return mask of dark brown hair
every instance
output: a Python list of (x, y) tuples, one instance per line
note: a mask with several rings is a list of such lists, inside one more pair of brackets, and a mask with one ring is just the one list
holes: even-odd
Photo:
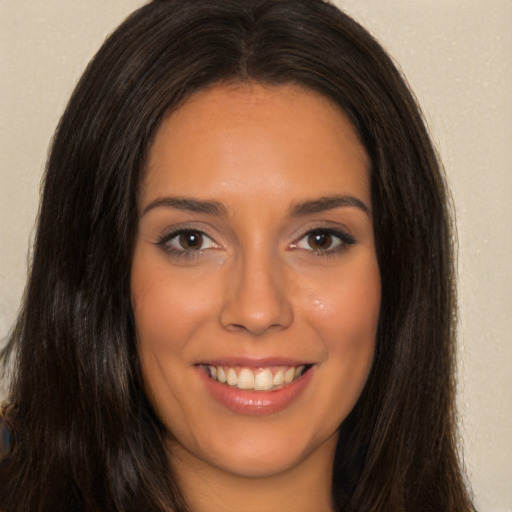
[(332, 5), (319, 0), (155, 0), (132, 14), (107, 40), (84, 73), (57, 128), (47, 167), (31, 272), (22, 309), (4, 357), (13, 356), (14, 370), (9, 399), (15, 405), (19, 450), (0, 466), (0, 508), (6, 512), (47, 511), (183, 511), (188, 510), (170, 471), (163, 442), (163, 427), (146, 399), (140, 371), (130, 299), (130, 267), (137, 224), (136, 195), (148, 148), (160, 121), (195, 92), (224, 81), (250, 81), (274, 85), (295, 83), (320, 93), (334, 101), (351, 119), (371, 159), (371, 189), (376, 247), (382, 282), (382, 303), (374, 365), (360, 400), (341, 428), (333, 478), (333, 504), (337, 511), (392, 512), (466, 512), (474, 510), (467, 494), (458, 459), (454, 405), (454, 290), (450, 222), (443, 176), (415, 100), (386, 52), (362, 27)]

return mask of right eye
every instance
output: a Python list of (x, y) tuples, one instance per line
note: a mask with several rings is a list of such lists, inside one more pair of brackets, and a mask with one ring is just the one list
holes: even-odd
[(181, 229), (181, 230), (173, 232), (162, 237), (157, 243), (165, 249), (169, 253), (176, 256), (180, 256), (191, 257), (205, 250), (219, 247), (208, 235), (198, 230), (190, 229)]

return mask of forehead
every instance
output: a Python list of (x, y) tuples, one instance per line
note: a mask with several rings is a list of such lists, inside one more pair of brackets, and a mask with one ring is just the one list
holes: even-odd
[(266, 195), (269, 189), (289, 195), (304, 194), (309, 190), (321, 195), (331, 195), (333, 188), (348, 188), (368, 195), (368, 157), (351, 123), (341, 109), (328, 99), (319, 94), (295, 85), (269, 86), (251, 83), (245, 84), (222, 84), (197, 94), (165, 119), (158, 130), (151, 148), (141, 196), (149, 200), (168, 192), (175, 195), (206, 194), (221, 194), (237, 187), (238, 192), (247, 196)]

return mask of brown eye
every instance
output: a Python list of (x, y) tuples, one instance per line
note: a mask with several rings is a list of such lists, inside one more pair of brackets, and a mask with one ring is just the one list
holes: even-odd
[(178, 237), (178, 241), (180, 246), (183, 250), (190, 251), (200, 250), (203, 245), (203, 236), (200, 232), (189, 231), (181, 233)]
[(157, 241), (157, 245), (161, 246), (164, 251), (173, 256), (178, 257), (182, 256), (187, 257), (200, 256), (204, 251), (220, 247), (213, 239), (201, 231), (193, 229), (180, 229), (169, 234), (163, 235), (162, 238)]
[(333, 242), (333, 238), (332, 234), (326, 231), (312, 231), (307, 237), (307, 241), (309, 246), (313, 251), (318, 251), (327, 250), (332, 247)]
[(332, 255), (341, 254), (349, 247), (355, 244), (356, 242), (352, 235), (347, 232), (337, 229), (325, 228), (317, 228), (307, 232), (299, 239), (291, 245), (292, 248), (304, 250), (316, 255)]

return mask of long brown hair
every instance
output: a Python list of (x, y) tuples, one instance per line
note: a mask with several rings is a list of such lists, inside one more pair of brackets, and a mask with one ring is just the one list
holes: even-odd
[(155, 0), (132, 14), (103, 45), (78, 83), (58, 127), (47, 166), (31, 271), (22, 310), (3, 358), (15, 361), (9, 400), (16, 408), (14, 421), (18, 432), (18, 451), (0, 465), (0, 508), (8, 512), (45, 511), (184, 511), (188, 510), (170, 470), (163, 442), (164, 430), (146, 398), (139, 365), (130, 300), (130, 268), (137, 223), (136, 194), (148, 149), (160, 121), (195, 92), (224, 81), (251, 81), (269, 84), (295, 83), (318, 92), (333, 100), (349, 116), (371, 158), (371, 188), (375, 238), (382, 283), (382, 303), (374, 365), (361, 398), (341, 428), (333, 476), (333, 505), (337, 511), (392, 512), (421, 511), (452, 512), (473, 511), (458, 459), (454, 405), (454, 292), (451, 232), (444, 179), (416, 102), (386, 52), (358, 23), (323, 0)]

